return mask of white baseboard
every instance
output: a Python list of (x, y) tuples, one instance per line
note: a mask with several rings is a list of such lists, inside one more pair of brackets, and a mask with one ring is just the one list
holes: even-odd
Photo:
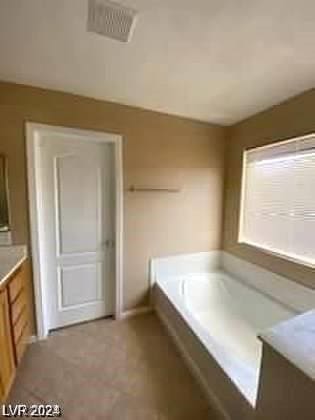
[(196, 363), (195, 362), (186, 349), (182, 341), (175, 330), (170, 324), (166, 316), (155, 306), (155, 310), (159, 318), (163, 324), (176, 345), (188, 368), (199, 384), (201, 389), (212, 407), (226, 420), (231, 420), (229, 415), (226, 412), (217, 397), (210, 388)]
[(152, 312), (153, 310), (154, 309), (150, 306), (145, 306), (141, 307), (129, 310), (122, 312), (121, 317), (121, 319), (125, 319), (136, 316)]

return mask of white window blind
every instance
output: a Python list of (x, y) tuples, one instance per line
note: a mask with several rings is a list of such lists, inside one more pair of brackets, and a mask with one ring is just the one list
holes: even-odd
[(301, 262), (308, 265), (315, 266), (315, 134), (245, 151), (244, 156), (241, 209), (239, 239), (240, 241)]

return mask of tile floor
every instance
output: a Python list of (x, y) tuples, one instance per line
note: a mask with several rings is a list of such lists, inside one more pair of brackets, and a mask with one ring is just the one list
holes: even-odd
[(164, 328), (154, 314), (149, 314), (122, 321), (102, 320), (84, 324), (54, 332), (48, 340), (30, 345), (26, 353), (18, 373), (15, 384), (10, 396), (8, 403), (42, 404), (52, 403), (61, 405), (64, 419), (147, 420), (219, 420), (218, 416), (210, 409), (198, 386), (188, 371), (171, 340), (166, 334)]

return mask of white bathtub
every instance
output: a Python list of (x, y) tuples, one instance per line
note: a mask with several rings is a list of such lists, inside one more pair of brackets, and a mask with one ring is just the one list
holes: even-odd
[(294, 311), (281, 305), (222, 271), (210, 273), (200, 273), (184, 275), (172, 278), (162, 279), (157, 283), (181, 313), (209, 351), (229, 377), (238, 387), (251, 404), (255, 404), (258, 385), (262, 345), (258, 337), (259, 333), (268, 328), (295, 315)]
[[(246, 262), (239, 260), (240, 267), (235, 269), (236, 259), (224, 253), (217, 252), (190, 256), (173, 257), (154, 261), (151, 276), (160, 292), (166, 297), (189, 328), (215, 361), (225, 373), (228, 381), (232, 381), (242, 395), (254, 410), (259, 382), (260, 365), (262, 345), (258, 337), (260, 333), (282, 321), (286, 320), (315, 305), (315, 292), (311, 291), (288, 280)], [(164, 318), (163, 310), (157, 303), (156, 308), (158, 312)], [(237, 272), (238, 277), (233, 276), (228, 271), (230, 267)], [(240, 273), (243, 264), (244, 276), (240, 281)], [(215, 391), (216, 384), (211, 384)], [(170, 318), (167, 322), (171, 324)]]

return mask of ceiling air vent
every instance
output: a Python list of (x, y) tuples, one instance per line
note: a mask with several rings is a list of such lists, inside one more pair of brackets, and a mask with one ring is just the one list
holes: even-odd
[(89, 32), (94, 32), (119, 41), (124, 42), (129, 42), (131, 38), (135, 23), (137, 13), (134, 9), (128, 8), (117, 3), (107, 0), (89, 0), (88, 17), (88, 23), (87, 28)]

